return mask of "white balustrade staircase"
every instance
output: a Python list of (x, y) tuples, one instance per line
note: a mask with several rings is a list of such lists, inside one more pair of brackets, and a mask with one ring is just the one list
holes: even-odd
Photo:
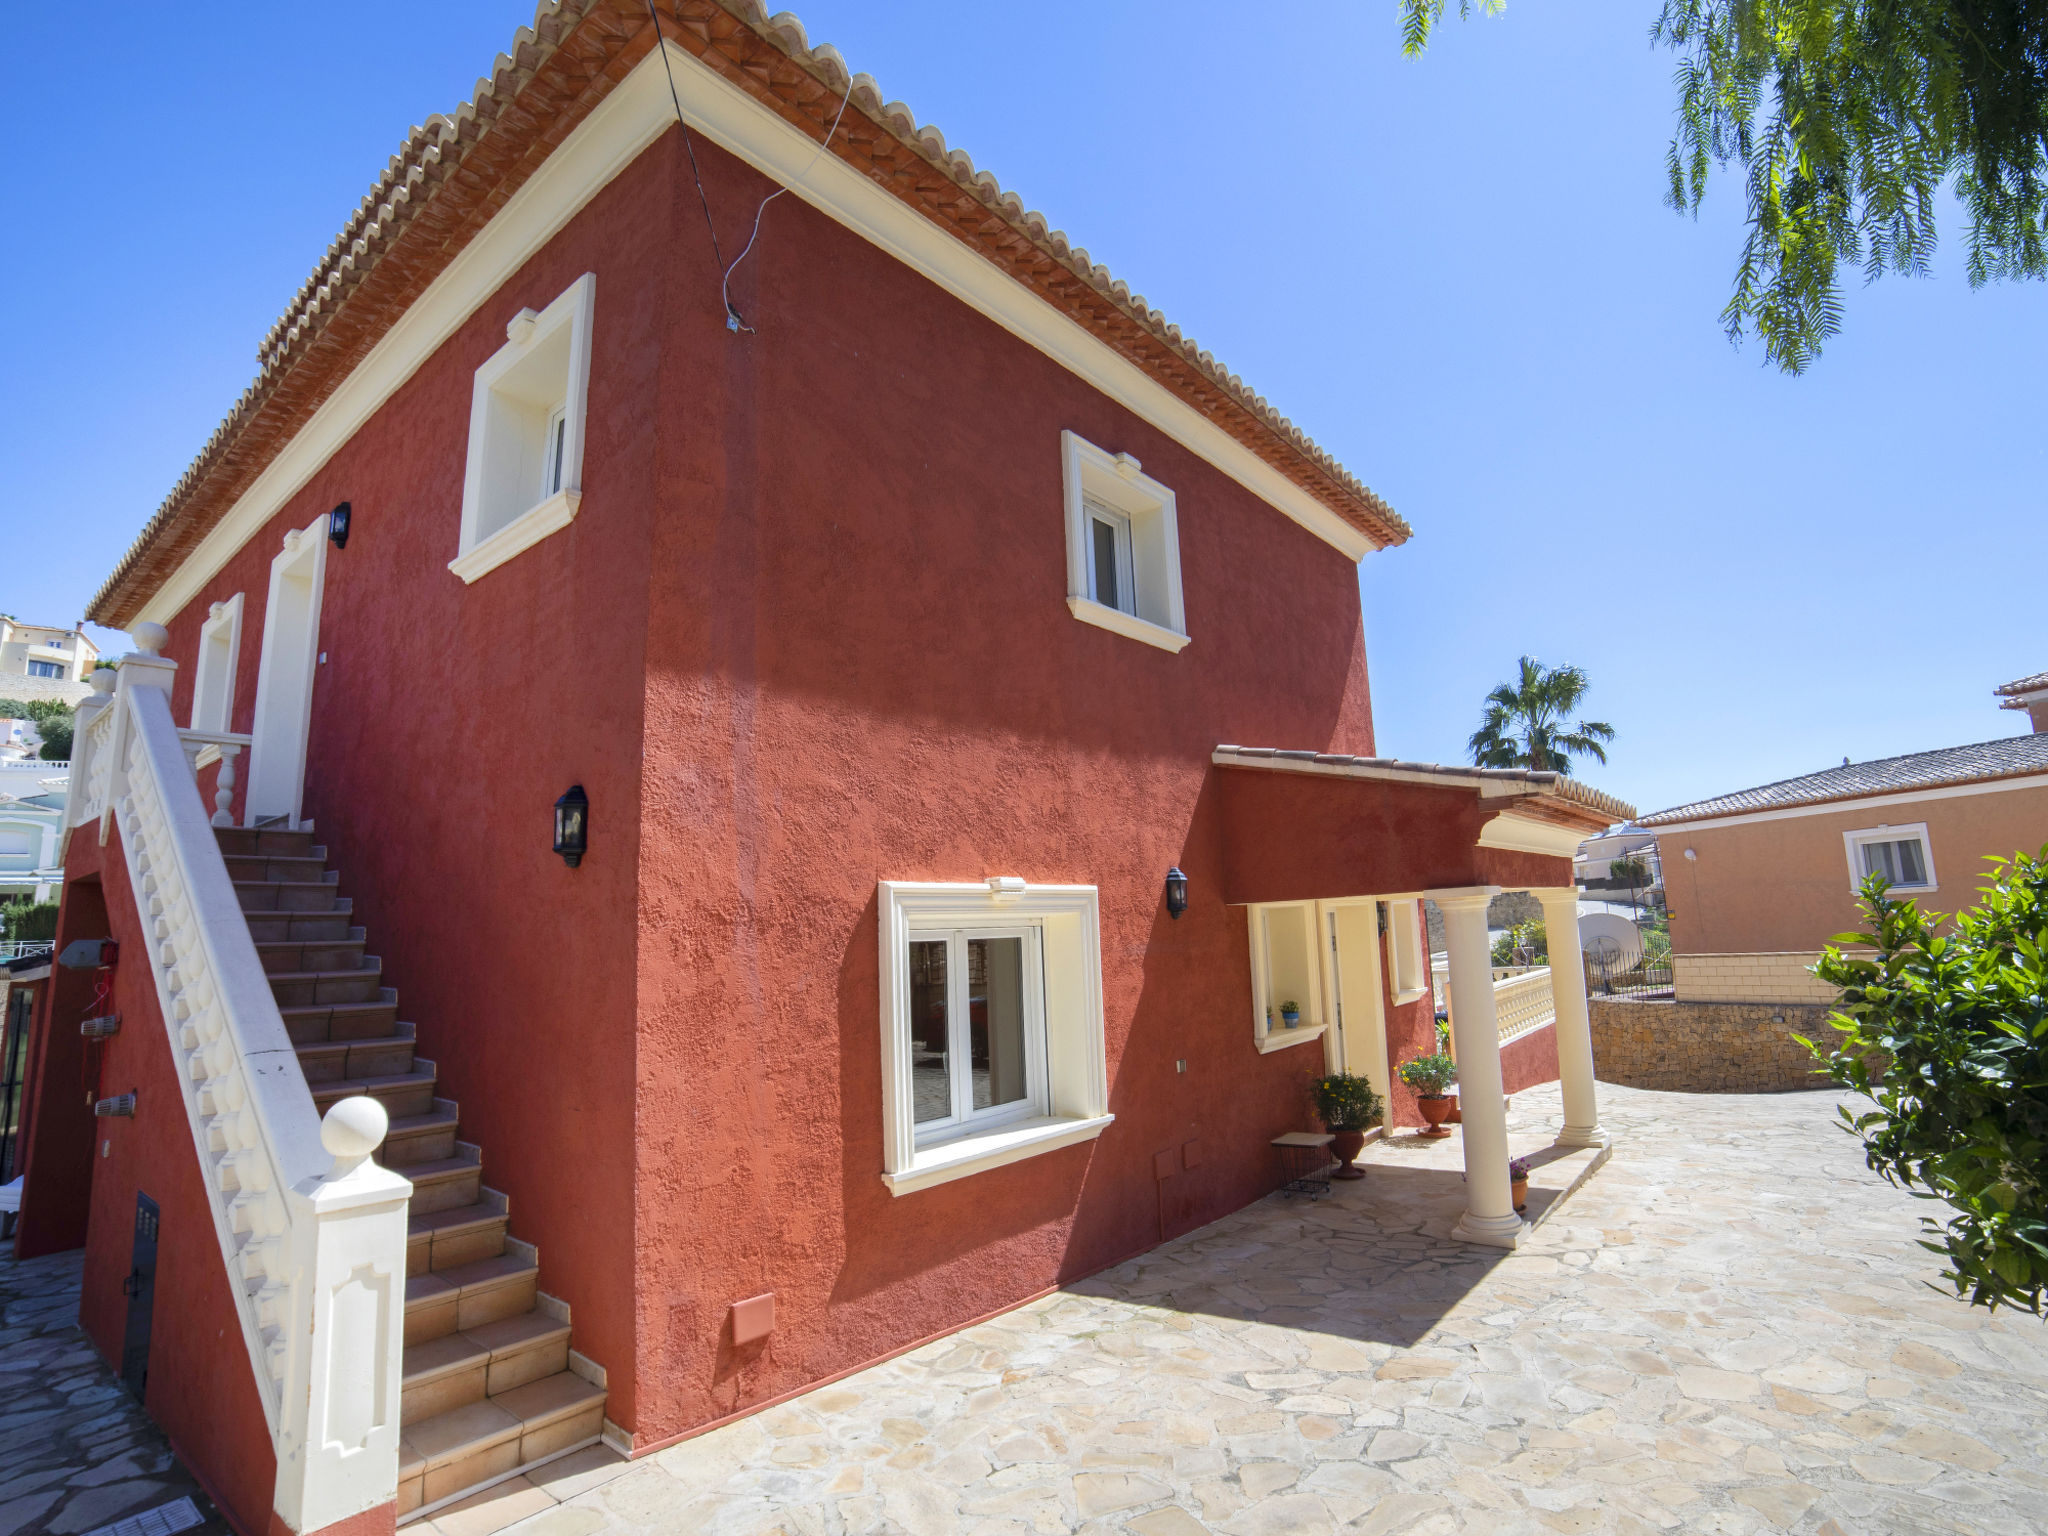
[(379, 960), (365, 953), (365, 937), (310, 831), (216, 826), (215, 834), (281, 1015), (319, 1112), (354, 1094), (378, 1099), (391, 1119), (378, 1161), (413, 1182), (408, 1225), (398, 1508), (400, 1520), (600, 1438), (606, 1396), (601, 1369), (572, 1351), (568, 1308), (537, 1290), (537, 1250), (508, 1235), (508, 1198), (484, 1186), (481, 1149), (461, 1141), (457, 1104), (438, 1095), (435, 1065), (414, 1055), (415, 1025), (399, 1021), (396, 991), (385, 985)]

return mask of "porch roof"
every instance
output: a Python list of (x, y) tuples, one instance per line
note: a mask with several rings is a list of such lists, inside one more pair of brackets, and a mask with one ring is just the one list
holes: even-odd
[(1220, 768), (1225, 900), (1237, 903), (1409, 894), (1436, 889), (1495, 884), (1510, 889), (1563, 888), (1573, 884), (1573, 859), (1578, 843), (1635, 814), (1632, 805), (1557, 773), (1470, 768), (1307, 751), (1225, 745), (1215, 749), (1211, 760)]

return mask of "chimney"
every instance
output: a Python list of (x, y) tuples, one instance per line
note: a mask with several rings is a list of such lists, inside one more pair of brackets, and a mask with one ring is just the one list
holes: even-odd
[(2021, 710), (2027, 712), (2033, 733), (2048, 733), (2048, 671), (2002, 685), (1994, 690), (2002, 709)]

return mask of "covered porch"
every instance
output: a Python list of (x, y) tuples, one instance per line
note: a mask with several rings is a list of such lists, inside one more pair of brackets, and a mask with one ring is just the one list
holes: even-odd
[[(1609, 1137), (1599, 1122), (1572, 861), (1579, 842), (1634, 813), (1621, 801), (1556, 773), (1452, 767), (1279, 749), (1221, 746), (1212, 754), (1220, 778), (1226, 901), (1246, 908), (1252, 953), (1254, 1038), (1262, 1052), (1321, 1040), (1324, 1069), (1364, 1075), (1388, 1098), (1388, 1128), (1421, 1118), (1395, 1074), (1403, 1061), (1435, 1050), (1435, 1000), (1423, 901), (1435, 902), (1444, 922), (1449, 1010), (1462, 1109), (1463, 1209), (1452, 1235), (1489, 1246), (1517, 1247), (1529, 1229), (1511, 1199), (1503, 1047), (1523, 1059), (1551, 1042), (1563, 1107), (1551, 1143), (1559, 1149), (1605, 1148)], [(1491, 898), (1510, 890), (1530, 892), (1541, 904), (1551, 947), (1548, 975), (1496, 978), (1486, 917)]]

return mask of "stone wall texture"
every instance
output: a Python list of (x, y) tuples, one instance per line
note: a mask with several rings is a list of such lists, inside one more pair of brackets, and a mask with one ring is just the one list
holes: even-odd
[(1835, 1039), (1827, 1020), (1832, 1008), (1822, 1004), (1714, 1003), (1604, 999), (1588, 1000), (1597, 1079), (1640, 1089), (1697, 1092), (1778, 1092), (1825, 1087), (1829, 1080), (1815, 1068), (1811, 1055), (1793, 1036), (1800, 1034), (1819, 1043)]
[(1674, 990), (1680, 1002), (1832, 1004), (1837, 990), (1821, 981), (1811, 972), (1820, 955), (1818, 951), (1681, 954), (1674, 955)]

